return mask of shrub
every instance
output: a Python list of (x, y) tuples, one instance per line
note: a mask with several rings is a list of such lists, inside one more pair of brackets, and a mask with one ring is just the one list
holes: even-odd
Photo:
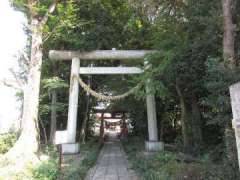
[(58, 176), (60, 172), (59, 173), (58, 165), (58, 161), (57, 154), (56, 150), (51, 147), (46, 147), (44, 151), (44, 156), (46, 156), (50, 158), (42, 161), (38, 166), (33, 168), (32, 170), (33, 178), (37, 180), (53, 180), (57, 179)]
[(5, 153), (13, 146), (17, 139), (18, 135), (18, 133), (14, 132), (16, 133), (8, 133), (0, 135), (0, 154), (4, 154)]
[(202, 172), (201, 164), (194, 162), (190, 163), (186, 163), (180, 153), (176, 152), (171, 152), (165, 151), (161, 152), (157, 152), (153, 154), (147, 154), (143, 153), (144, 151), (143, 140), (139, 139), (135, 137), (130, 137), (128, 143), (123, 143), (125, 150), (128, 155), (128, 158), (132, 166), (144, 180), (178, 180), (182, 179), (191, 180), (193, 179), (200, 180), (204, 179), (201, 172)]
[(44, 162), (35, 169), (34, 168), (33, 175), (34, 179), (45, 180), (53, 180), (57, 179), (57, 177), (59, 173), (58, 168), (56, 167), (58, 167), (55, 161), (47, 161), (49, 162)]

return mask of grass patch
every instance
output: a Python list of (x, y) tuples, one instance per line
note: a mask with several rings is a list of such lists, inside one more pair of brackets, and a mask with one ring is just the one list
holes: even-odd
[(170, 152), (166, 151), (160, 152), (154, 153), (156, 154), (146, 156), (144, 152), (144, 141), (137, 137), (130, 137), (128, 141), (123, 142), (124, 149), (128, 156), (128, 158), (132, 168), (136, 171), (143, 180), (227, 180), (225, 179), (231, 180), (235, 180), (239, 179), (237, 175), (236, 177), (224, 164), (220, 162), (216, 164), (211, 161), (206, 155), (201, 157), (195, 162), (186, 162), (183, 157), (183, 154), (179, 152)]
[(33, 174), (33, 178), (37, 180), (51, 180), (60, 179), (62, 180), (77, 179), (79, 180), (84, 179), (88, 171), (95, 163), (97, 159), (101, 146), (99, 143), (99, 138), (95, 137), (92, 137), (91, 139), (84, 144), (80, 144), (80, 155), (70, 155), (64, 156), (64, 160), (63, 165), (65, 164), (66, 167), (62, 167), (62, 171), (60, 173), (58, 166), (58, 157), (57, 152), (56, 150), (52, 151), (48, 151), (48, 156), (49, 154), (50, 159), (41, 163), (38, 167), (32, 170)]
[(7, 179), (11, 180), (34, 179), (48, 180), (57, 179), (58, 169), (57, 163), (58, 163), (57, 159), (57, 155), (56, 150), (52, 147), (48, 146), (44, 148), (44, 149), (40, 156), (40, 160), (36, 159), (33, 161), (28, 161), (24, 162), (24, 159), (17, 159), (12, 162), (7, 163), (3, 164), (7, 159), (2, 158), (1, 160), (0, 173), (0, 180), (4, 180)]
[[(0, 180), (10, 179), (17, 180), (27, 179), (42, 180), (67, 180), (76, 179), (80, 180), (84, 178), (89, 169), (94, 165), (97, 159), (101, 146), (99, 143), (99, 138), (93, 137), (84, 144), (80, 144), (80, 155), (76, 155), (68, 156), (68, 166), (62, 168), (62, 171), (59, 170), (59, 158), (58, 153), (55, 147), (49, 146), (44, 147), (41, 153), (40, 157), (40, 161), (37, 165), (29, 164), (20, 172), (15, 172), (14, 170), (4, 173), (4, 177), (0, 177)], [(3, 166), (0, 170), (4, 170)]]
[(78, 180), (84, 179), (88, 171), (96, 162), (101, 148), (101, 144), (99, 144), (99, 138), (97, 137), (92, 137), (88, 142), (87, 140), (86, 144), (82, 144), (80, 145), (81, 157), (82, 155), (83, 159), (81, 159), (79, 164), (77, 165), (69, 166), (66, 170), (62, 175), (63, 175), (61, 179), (67, 180), (70, 179), (80, 179)]
[(40, 156), (41, 162), (38, 166), (34, 167), (30, 167), (30, 171), (31, 169), (33, 179), (40, 180), (53, 180), (57, 179), (57, 178), (60, 173), (58, 166), (58, 154), (57, 149), (51, 146), (46, 146), (48, 147), (45, 147), (43, 154)]

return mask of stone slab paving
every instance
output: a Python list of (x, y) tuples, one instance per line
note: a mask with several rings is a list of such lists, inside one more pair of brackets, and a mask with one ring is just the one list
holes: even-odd
[(133, 170), (130, 169), (129, 166), (126, 155), (120, 142), (116, 137), (113, 133), (109, 133), (110, 137), (107, 142), (105, 142), (103, 147), (99, 155), (96, 165), (89, 171), (87, 176), (84, 180), (139, 180), (139, 179)]

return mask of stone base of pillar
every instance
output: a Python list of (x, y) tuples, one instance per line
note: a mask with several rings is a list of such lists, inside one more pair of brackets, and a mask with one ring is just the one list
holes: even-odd
[(78, 154), (80, 152), (80, 148), (79, 143), (69, 143), (65, 144), (61, 144), (62, 150), (62, 154)]
[(145, 144), (145, 150), (148, 152), (153, 152), (160, 151), (164, 150), (164, 143), (163, 142), (155, 141), (146, 141)]

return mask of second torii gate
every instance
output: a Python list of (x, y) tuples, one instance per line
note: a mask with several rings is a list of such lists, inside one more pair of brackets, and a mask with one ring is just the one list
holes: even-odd
[[(80, 67), (80, 60), (124, 60), (143, 59), (146, 54), (155, 52), (157, 51), (145, 50), (101, 50), (89, 52), (69, 51), (61, 51), (51, 50), (49, 53), (49, 58), (53, 60), (72, 60), (71, 71), (69, 98), (68, 120), (67, 123), (67, 131), (64, 132), (66, 140), (62, 145), (62, 149), (63, 153), (75, 153), (79, 152), (79, 146), (76, 142), (76, 133), (78, 101), (78, 97), (79, 87), (78, 80), (79, 74), (138, 74), (144, 72), (140, 68), (134, 67)], [(146, 93), (147, 91), (146, 100), (147, 106), (148, 124), (148, 128), (149, 140), (145, 142), (145, 146), (147, 151), (156, 151), (163, 150), (163, 142), (159, 142), (158, 139), (157, 118), (156, 115), (155, 98), (153, 93), (152, 95), (148, 86), (149, 79), (146, 83)]]

